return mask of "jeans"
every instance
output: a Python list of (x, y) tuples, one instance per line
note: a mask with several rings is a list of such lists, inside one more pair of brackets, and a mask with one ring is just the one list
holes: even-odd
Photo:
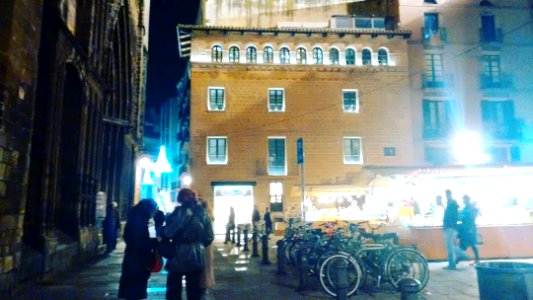
[(455, 250), (457, 246), (456, 247), (457, 230), (453, 228), (444, 228), (444, 238), (448, 256), (448, 267), (451, 268), (455, 268), (456, 264), (456, 255)]
[(185, 276), (186, 282), (186, 292), (188, 300), (200, 300), (205, 290), (200, 287), (200, 279), (201, 271), (195, 271), (191, 272), (168, 272), (167, 283), (166, 300), (182, 300), (182, 277)]

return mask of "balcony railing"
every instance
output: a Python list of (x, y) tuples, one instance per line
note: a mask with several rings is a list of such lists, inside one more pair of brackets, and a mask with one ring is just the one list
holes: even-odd
[(453, 75), (451, 74), (445, 74), (437, 76), (425, 74), (422, 74), (422, 88), (449, 88), (454, 86), (453, 81)]
[(440, 126), (424, 126), (424, 130), (423, 135), (424, 139), (433, 139), (446, 138), (448, 137), (451, 130), (450, 131), (450, 126), (449, 126), (445, 124), (440, 124)]
[(439, 27), (437, 31), (430, 29), (432, 28), (426, 27), (422, 27), (421, 30), (421, 36), (424, 43), (424, 44), (432, 46), (442, 46), (443, 44), (448, 42), (447, 34), (447, 30), (443, 27)]
[(512, 74), (507, 73), (503, 73), (499, 75), (501, 76), (489, 76), (485, 74), (481, 74), (480, 79), (481, 88), (484, 89), (502, 89), (511, 88), (514, 86), (514, 82)]
[(496, 28), (495, 32), (490, 32), (482, 29), (481, 27), (479, 30), (480, 42), (496, 42), (501, 43), (503, 40), (503, 32), (501, 28)]
[(522, 123), (518, 120), (514, 119), (505, 123), (485, 122), (483, 124), (484, 132), (489, 136), (494, 139), (506, 140), (513, 139), (520, 139), (522, 136)]

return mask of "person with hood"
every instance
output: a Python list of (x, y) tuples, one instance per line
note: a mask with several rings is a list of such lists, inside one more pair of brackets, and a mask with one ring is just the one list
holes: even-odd
[(133, 207), (129, 213), (123, 236), (126, 246), (122, 267), (122, 272), (120, 280), (118, 297), (129, 300), (143, 299), (147, 298), (147, 284), (150, 274), (150, 269), (152, 262), (152, 251), (154, 247), (154, 241), (150, 238), (148, 226), (149, 221), (154, 215), (158, 207), (156, 203), (153, 199), (143, 199)]
[(162, 231), (162, 238), (172, 239), (175, 244), (175, 254), (167, 262), (165, 268), (168, 272), (167, 283), (166, 299), (181, 299), (182, 289), (182, 278), (185, 277), (186, 283), (186, 292), (188, 300), (201, 300), (204, 290), (200, 285), (201, 279), (201, 274), (206, 262), (206, 247), (210, 245), (214, 239), (214, 235), (211, 220), (206, 210), (198, 202), (194, 191), (187, 188), (183, 188), (178, 192), (177, 201), (181, 206), (176, 207), (172, 214), (167, 217), (166, 224)]

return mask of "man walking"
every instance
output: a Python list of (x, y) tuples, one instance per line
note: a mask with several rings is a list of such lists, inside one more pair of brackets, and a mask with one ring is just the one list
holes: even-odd
[(443, 222), (444, 238), (447, 251), (448, 261), (448, 265), (443, 269), (450, 270), (456, 270), (456, 263), (460, 258), (464, 258), (465, 254), (461, 252), (459, 248), (456, 244), (457, 235), (458, 233), (457, 229), (458, 217), (458, 206), (457, 201), (453, 199), (451, 190), (446, 190), (445, 193), (447, 201), (446, 209), (444, 213)]

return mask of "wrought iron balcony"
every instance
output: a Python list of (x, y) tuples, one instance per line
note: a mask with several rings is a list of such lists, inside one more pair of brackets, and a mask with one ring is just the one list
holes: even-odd
[(422, 74), (422, 88), (449, 88), (454, 86), (453, 81), (453, 75), (451, 74), (436, 75)]
[(495, 31), (490, 32), (492, 31), (483, 30), (483, 28), (480, 28), (479, 30), (480, 42), (490, 43), (491, 42), (501, 43), (503, 40), (503, 32), (501, 28), (496, 28)]
[(430, 125), (424, 125), (423, 138), (426, 139), (439, 139), (446, 138), (448, 137), (451, 130), (450, 131), (450, 127), (446, 124), (440, 124), (440, 126)]
[(483, 123), (484, 133), (494, 139), (505, 140), (509, 140), (520, 139), (522, 136), (522, 121), (514, 119), (505, 123), (485, 122)]
[(481, 74), (480, 79), (480, 84), (482, 89), (506, 89), (511, 88), (514, 86), (514, 82), (512, 74), (507, 73), (503, 73), (498, 76), (489, 76), (485, 74)]
[(434, 30), (428, 27), (422, 27), (421, 30), (421, 38), (425, 45), (430, 46), (442, 46), (443, 44), (448, 42), (447, 34), (447, 30), (443, 27), (439, 27), (437, 31)]

